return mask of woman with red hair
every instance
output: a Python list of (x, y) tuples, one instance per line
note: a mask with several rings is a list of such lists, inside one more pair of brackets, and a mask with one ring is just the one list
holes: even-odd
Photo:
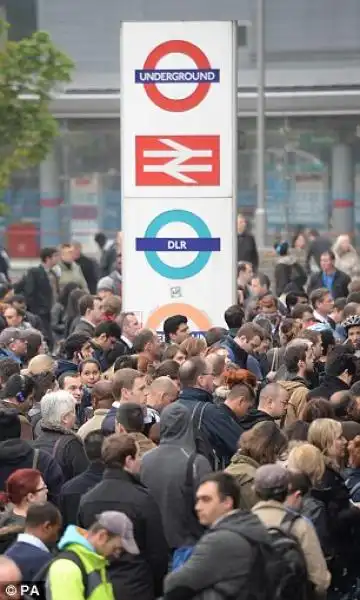
[(5, 483), (5, 492), (0, 492), (0, 504), (4, 509), (0, 516), (0, 554), (4, 553), (7, 548), (13, 543), (18, 533), (23, 531), (26, 517), (29, 506), (34, 503), (44, 503), (47, 499), (47, 487), (40, 472), (36, 469), (18, 469), (9, 476)]

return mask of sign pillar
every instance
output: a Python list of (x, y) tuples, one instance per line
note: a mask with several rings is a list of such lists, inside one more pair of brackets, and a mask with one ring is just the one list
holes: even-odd
[(127, 22), (122, 24), (121, 41), (121, 106), (123, 262), (123, 309), (143, 314), (143, 324), (162, 332), (163, 320), (175, 314), (186, 314), (193, 332), (224, 324), (223, 311), (236, 300), (236, 221), (237, 91), (236, 45), (235, 25), (231, 22)]

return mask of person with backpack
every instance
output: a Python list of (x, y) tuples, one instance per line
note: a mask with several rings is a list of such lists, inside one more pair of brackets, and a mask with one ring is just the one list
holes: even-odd
[(59, 391), (47, 393), (42, 399), (40, 403), (42, 418), (40, 422), (40, 434), (33, 444), (34, 447), (45, 451), (58, 461), (63, 473), (64, 482), (78, 475), (86, 470), (89, 464), (87, 459), (82, 440), (73, 430), (76, 421), (75, 400), (69, 392), (59, 390)]
[(214, 386), (212, 373), (210, 367), (204, 359), (199, 357), (195, 357), (186, 361), (180, 366), (179, 373), (180, 383), (182, 388), (178, 399), (175, 404), (179, 402), (189, 410), (193, 427), (197, 433), (198, 449), (209, 461), (213, 470), (219, 470), (226, 467), (237, 450), (237, 443), (242, 430), (230, 415), (223, 412), (214, 404), (213, 397)]
[(240, 490), (234, 478), (226, 473), (220, 472), (208, 475), (202, 481), (196, 492), (196, 511), (200, 524), (208, 529), (196, 545), (190, 558), (178, 569), (167, 575), (164, 585), (164, 600), (211, 598), (218, 600), (229, 598), (244, 599), (266, 597), (257, 595), (259, 578), (263, 570), (257, 559), (261, 545), (271, 551), (271, 539), (266, 529), (255, 515), (248, 511), (240, 510)]
[(184, 406), (176, 402), (163, 409), (160, 419), (160, 445), (144, 455), (142, 459), (140, 474), (142, 483), (147, 486), (150, 492), (160, 508), (165, 536), (171, 553), (174, 557), (174, 563), (179, 556), (188, 555), (203, 533), (203, 527), (199, 524), (194, 511), (195, 497), (196, 490), (203, 476), (211, 473), (211, 467), (207, 459), (197, 452), (194, 432), (191, 422), (191, 414)]
[[(299, 581), (294, 581), (294, 591), (308, 581), (309, 595), (312, 587), (317, 597), (324, 596), (330, 584), (331, 578), (316, 532), (311, 522), (300, 514), (302, 494), (295, 482), (295, 477), (278, 464), (261, 466), (256, 473), (254, 483), (254, 491), (261, 500), (252, 509), (253, 514), (257, 516), (268, 529), (279, 552), (283, 548), (283, 559), (285, 566), (287, 560), (292, 560), (293, 564), (288, 569), (299, 573)], [(286, 548), (289, 548), (289, 540), (297, 541), (298, 550), (296, 554), (296, 546), (292, 547), (291, 554), (286, 552)], [(306, 569), (305, 576), (301, 577), (301, 564), (304, 559)]]
[(66, 598), (73, 600), (114, 600), (115, 598), (112, 585), (107, 574), (108, 560), (125, 552), (129, 557), (134, 557), (139, 554), (139, 549), (134, 538), (133, 524), (129, 518), (123, 513), (115, 511), (106, 511), (97, 516), (96, 520), (87, 531), (72, 525), (68, 526), (58, 545), (60, 552), (46, 569), (46, 572), (38, 573), (34, 581), (45, 581), (45, 600), (62, 600)]

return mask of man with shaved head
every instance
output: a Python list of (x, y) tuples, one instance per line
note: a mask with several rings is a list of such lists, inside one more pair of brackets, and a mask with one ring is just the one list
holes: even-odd
[(92, 431), (101, 429), (102, 423), (105, 417), (111, 408), (114, 401), (113, 388), (113, 382), (102, 380), (94, 385), (92, 392), (92, 401), (93, 417), (83, 424), (78, 431), (78, 435), (83, 439)]
[(241, 427), (245, 430), (251, 429), (256, 423), (264, 421), (274, 421), (283, 419), (286, 415), (289, 396), (288, 392), (279, 383), (270, 383), (263, 388), (260, 393), (258, 408), (253, 408), (243, 417), (239, 419)]
[(176, 385), (170, 378), (166, 376), (162, 376), (154, 380), (150, 386), (147, 401), (148, 406), (149, 406), (155, 410), (160, 414), (163, 409), (164, 408), (176, 400), (178, 396), (178, 390)]

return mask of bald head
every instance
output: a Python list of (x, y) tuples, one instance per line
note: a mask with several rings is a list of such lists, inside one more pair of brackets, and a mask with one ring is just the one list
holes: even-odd
[(30, 375), (37, 375), (44, 372), (54, 372), (55, 368), (55, 361), (51, 356), (43, 354), (39, 354), (41, 355), (37, 355), (31, 359), (28, 366), (28, 370)]
[(94, 385), (92, 392), (92, 401), (94, 409), (107, 409), (111, 408), (112, 404), (115, 399), (113, 393), (113, 384), (111, 381), (101, 380)]
[(150, 386), (148, 400), (148, 405), (160, 412), (163, 408), (176, 400), (178, 395), (178, 390), (177, 386), (170, 378), (166, 376), (162, 376), (154, 380)]
[[(7, 584), (16, 585), (21, 583), (22, 577), (21, 573), (15, 562), (8, 558), (4, 556), (0, 556), (0, 600), (9, 600), (9, 596), (5, 591)], [(20, 597), (20, 589), (19, 591), (19, 595), (15, 595), (11, 596), (16, 599)]]
[(282, 418), (286, 413), (289, 396), (287, 391), (279, 383), (269, 383), (261, 391), (259, 397), (259, 410), (263, 411), (276, 420)]

